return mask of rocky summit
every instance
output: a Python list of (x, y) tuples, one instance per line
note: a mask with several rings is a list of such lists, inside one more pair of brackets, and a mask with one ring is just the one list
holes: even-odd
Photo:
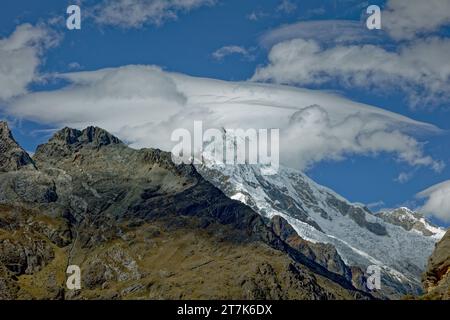
[[(16, 143), (6, 123), (0, 124), (0, 299), (315, 299), (373, 299), (373, 294), (364, 291), (364, 274), (360, 269), (347, 266), (332, 245), (309, 242), (299, 237), (292, 227), (279, 215), (269, 219), (260, 215), (243, 203), (231, 199), (200, 175), (193, 166), (172, 164), (170, 154), (156, 149), (134, 150), (106, 131), (93, 126), (80, 131), (66, 127), (58, 132), (45, 144), (39, 146), (32, 158)], [(81, 290), (71, 290), (66, 286), (67, 266), (78, 265), (81, 271)]]
[(29, 155), (20, 147), (14, 139), (7, 123), (3, 121), (0, 121), (0, 172), (4, 172), (13, 170), (17, 170), (25, 168), (34, 168), (33, 162)]

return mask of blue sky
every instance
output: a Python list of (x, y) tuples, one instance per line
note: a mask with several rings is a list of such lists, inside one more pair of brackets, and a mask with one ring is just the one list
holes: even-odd
[[(129, 65), (156, 65), (166, 72), (175, 72), (192, 76), (231, 81), (251, 81), (280, 84), (337, 93), (353, 101), (387, 110), (442, 129), (440, 133), (430, 130), (408, 129), (408, 134), (420, 145), (412, 147), (414, 152), (420, 149), (421, 155), (413, 155), (421, 160), (399, 160), (401, 146), (396, 145), (393, 152), (389, 152), (390, 146), (363, 146), (356, 151), (352, 148), (338, 151), (339, 157), (326, 155), (326, 149), (303, 169), (316, 181), (333, 189), (352, 201), (375, 205), (374, 209), (404, 205), (415, 207), (423, 204), (415, 199), (416, 194), (432, 186), (450, 179), (450, 131), (449, 85), (450, 61), (438, 61), (443, 48), (448, 48), (450, 12), (437, 8), (436, 17), (429, 13), (435, 23), (411, 24), (423, 9), (414, 0), (404, 11), (398, 0), (380, 1), (327, 0), (321, 1), (244, 0), (191, 1), (199, 5), (178, 7), (168, 6), (155, 13), (152, 9), (144, 16), (124, 15), (121, 21), (104, 8), (114, 6), (114, 1), (81, 1), (82, 29), (70, 31), (65, 28), (66, 7), (76, 1), (47, 0), (35, 1), (5, 0), (0, 11), (0, 39), (9, 39), (18, 26), (28, 23), (34, 28), (45, 28), (46, 36), (42, 43), (27, 44), (39, 60), (31, 80), (25, 83), (25, 89), (16, 94), (0, 97), (0, 116), (14, 123), (13, 131), (20, 143), (28, 150), (33, 151), (38, 144), (47, 140), (53, 129), (72, 121), (41, 116), (42, 110), (32, 111), (32, 104), (48, 96), (32, 94), (64, 91), (67, 85), (79, 81), (71, 78), (47, 76), (66, 72), (95, 71), (104, 68), (117, 68)], [(360, 50), (364, 45), (372, 45), (381, 49), (388, 59), (394, 52), (392, 66), (405, 65), (390, 73), (390, 66), (378, 75), (376, 67), (364, 71), (349, 61), (338, 60), (337, 72), (331, 60), (340, 54), (336, 51), (354, 48), (355, 57), (364, 57), (369, 65), (377, 58)], [(300, 55), (287, 63), (293, 66), (289, 76), (282, 72), (287, 62), (270, 59), (276, 54), (274, 44), (283, 59), (291, 50), (307, 50), (306, 42), (296, 41), (301, 38), (313, 41), (321, 46), (320, 52), (304, 57)], [(366, 9), (369, 4), (377, 4), (390, 13), (386, 15), (386, 29), (370, 31), (365, 28)], [(429, 46), (429, 59), (441, 64), (439, 68), (432, 64), (422, 55), (411, 63), (408, 58), (423, 51), (416, 48), (421, 41)], [(215, 57), (214, 53), (222, 47), (240, 47), (239, 53)], [(450, 210), (436, 204), (439, 198), (428, 204), (429, 210), (441, 210), (437, 217), (446, 217)], [(318, 65), (304, 74), (302, 68), (294, 69), (307, 59)], [(269, 34), (284, 26), (295, 26), (285, 32), (280, 31), (271, 43), (266, 43)], [(331, 20), (336, 26), (337, 34), (330, 39), (326, 28)], [(412, 66), (424, 69), (425, 77), (419, 73), (410, 75), (408, 68)], [(145, 7), (153, 1), (131, 0)], [(434, 79), (433, 86), (423, 86), (424, 79)], [(112, 125), (108, 129), (118, 134), (124, 131)], [(339, 41), (338, 37), (350, 33), (351, 39)], [(355, 74), (374, 74), (360, 80)], [(425, 157), (432, 159), (431, 163), (420, 164)], [(77, 123), (90, 123), (88, 114), (86, 119)], [(132, 143), (134, 135), (126, 135)], [(327, 73), (327, 79), (317, 79)], [(438, 163), (442, 166), (438, 169), (432, 165)], [(320, 54), (321, 60), (314, 60)], [(256, 76), (258, 69), (263, 71)], [(397, 178), (403, 173), (401, 181)], [(115, 1), (119, 5), (124, 1)]]

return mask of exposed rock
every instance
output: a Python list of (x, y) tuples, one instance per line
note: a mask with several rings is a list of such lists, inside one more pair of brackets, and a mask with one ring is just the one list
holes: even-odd
[[(0, 200), (10, 208), (0, 218), (0, 250), (0, 266), (5, 266), (9, 278), (0, 285), (9, 288), (8, 296), (26, 299), (120, 299), (124, 298), (161, 299), (216, 298), (220, 299), (271, 298), (302, 299), (370, 299), (370, 295), (355, 288), (335, 250), (328, 246), (312, 245), (293, 235), (281, 221), (271, 224), (246, 205), (230, 199), (200, 175), (192, 165), (174, 165), (169, 153), (151, 149), (133, 150), (102, 129), (91, 127), (81, 131), (67, 128), (56, 133), (48, 143), (39, 146), (34, 156), (37, 172), (0, 173)], [(72, 264), (79, 265), (82, 271), (82, 289), (77, 291), (63, 291), (66, 267)], [(24, 234), (19, 238), (13, 238), (18, 234)]]
[(303, 254), (307, 258), (317, 263), (332, 272), (351, 280), (351, 271), (349, 267), (345, 265), (345, 264), (334, 247), (330, 244), (312, 243), (301, 239), (292, 227), (286, 220), (279, 216), (275, 216), (272, 220), (272, 225), (275, 232), (282, 240), (297, 251)]
[(20, 147), (14, 139), (10, 130), (6, 122), (0, 120), (0, 172), (14, 171), (26, 168), (29, 169), (34, 169), (34, 165), (32, 160), (28, 154)]
[[(381, 267), (381, 289), (376, 293), (383, 297), (398, 299), (407, 294), (415, 295), (422, 293), (421, 276), (425, 269), (427, 259), (432, 252), (435, 244), (443, 235), (443, 230), (426, 223), (418, 223), (413, 231), (370, 211), (365, 205), (350, 202), (332, 190), (318, 184), (302, 172), (291, 168), (280, 166), (276, 174), (268, 175), (264, 174), (264, 166), (257, 164), (228, 165), (218, 162), (214, 158), (206, 156), (206, 160), (195, 166), (201, 175), (230, 197), (250, 206), (253, 210), (269, 220), (276, 216), (282, 216), (301, 238), (309, 242), (329, 244), (334, 247), (347, 265), (360, 270), (356, 274), (346, 278), (359, 286), (364, 280), (362, 271), (375, 264)], [(418, 233), (420, 224), (426, 229)], [(328, 265), (326, 261), (321, 261), (320, 266)], [(312, 255), (304, 254), (311, 259)]]
[(49, 159), (58, 160), (72, 155), (83, 147), (95, 148), (99, 148), (103, 146), (114, 144), (123, 144), (120, 140), (103, 129), (96, 127), (89, 127), (81, 131), (79, 130), (66, 127), (58, 132), (50, 139), (48, 143), (38, 146), (34, 158), (41, 162)]
[(0, 300), (12, 300), (16, 299), (20, 288), (19, 288), (18, 284), (14, 281), (12, 273), (4, 266), (0, 263)]
[(38, 171), (27, 172), (23, 171), (14, 172), (4, 173), (0, 181), (0, 203), (12, 203), (19, 202), (41, 204), (48, 204), (57, 201), (58, 197), (54, 180), (49, 176)]
[(384, 220), (392, 224), (400, 226), (408, 231), (415, 230), (420, 232), (426, 236), (430, 236), (434, 235), (433, 230), (438, 228), (427, 222), (421, 214), (404, 207), (390, 211), (382, 212), (378, 213), (378, 216)]
[(0, 241), (0, 263), (2, 264), (15, 275), (28, 274), (32, 274), (37, 271), (38, 271), (50, 261), (54, 258), (54, 253), (51, 247), (44, 241), (28, 239), (15, 240), (13, 239), (5, 239)]
[(387, 236), (388, 234), (386, 228), (382, 225), (375, 222), (371, 222), (367, 221), (366, 216), (367, 212), (364, 208), (352, 206), (345, 202), (337, 198), (330, 197), (327, 201), (333, 206), (340, 212), (345, 215), (347, 215), (355, 222), (361, 227), (365, 228), (371, 232), (379, 236)]
[(426, 292), (425, 298), (430, 299), (437, 299), (450, 300), (450, 231), (447, 231), (446, 235), (442, 239), (436, 246), (436, 248), (429, 260), (427, 270), (423, 277), (423, 285)]

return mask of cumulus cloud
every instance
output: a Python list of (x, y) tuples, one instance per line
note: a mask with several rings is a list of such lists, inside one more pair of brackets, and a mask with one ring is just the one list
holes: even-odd
[(429, 188), (419, 193), (417, 196), (419, 198), (425, 199), (425, 204), (419, 209), (424, 213), (435, 217), (445, 222), (450, 222), (450, 180), (436, 185)]
[(202, 120), (205, 128), (280, 128), (281, 162), (292, 167), (304, 169), (323, 159), (341, 160), (350, 155), (374, 155), (384, 152), (391, 154), (397, 159), (413, 166), (425, 166), (438, 170), (441, 164), (423, 153), (422, 144), (411, 135), (417, 131), (434, 131), (435, 127), (372, 106), (356, 103), (337, 95), (292, 87), (246, 82), (229, 82), (170, 73), (153, 66), (124, 66), (124, 67), (85, 72), (77, 72), (58, 75), (71, 83), (58, 90), (32, 93), (17, 100), (4, 110), (7, 114), (59, 126), (67, 125), (80, 128), (90, 125), (97, 125), (105, 128), (131, 143), (135, 147), (156, 147), (170, 151), (175, 143), (170, 141), (171, 132), (178, 128), (192, 129), (194, 120)]
[(0, 100), (7, 100), (27, 92), (27, 88), (30, 83), (38, 78), (38, 68), (41, 63), (41, 55), (45, 49), (55, 45), (58, 41), (57, 35), (43, 26), (34, 26), (30, 24), (23, 24), (16, 27), (15, 31), (8, 37), (0, 39)]
[(333, 123), (330, 119), (329, 112), (320, 106), (313, 105), (296, 112), (291, 116), (289, 125), (286, 130), (286, 139), (282, 140), (282, 149), (287, 150), (294, 141), (301, 141), (296, 148), (287, 154), (287, 160), (291, 163), (298, 161), (305, 167), (321, 160), (340, 160), (351, 154), (370, 154), (375, 155), (381, 152), (396, 154), (398, 160), (405, 162), (413, 166), (427, 166), (436, 171), (442, 170), (444, 164), (434, 161), (430, 156), (424, 156), (420, 144), (413, 138), (394, 129), (389, 129), (389, 125), (383, 117), (362, 115), (356, 113), (350, 114), (338, 122)]
[(94, 18), (96, 22), (102, 25), (113, 25), (125, 28), (139, 28), (147, 24), (160, 25), (169, 20), (177, 20), (179, 13), (187, 12), (203, 6), (213, 5), (217, 0), (105, 0), (94, 7), (93, 7), (89, 15)]
[(300, 39), (296, 39), (279, 43), (272, 48), (269, 54), (269, 63), (257, 69), (252, 80), (257, 81), (267, 81), (284, 84), (307, 85), (321, 85), (331, 83), (338, 83), (347, 87), (360, 87), (369, 89), (392, 90), (401, 89), (408, 95), (408, 100), (412, 106), (434, 106), (450, 101), (450, 65), (448, 61), (448, 52), (450, 52), (450, 39), (431, 38), (415, 41), (399, 47), (395, 52), (373, 45), (339, 45), (329, 48), (320, 45), (317, 41)]
[(406, 1), (402, 0), (389, 0), (385, 8), (382, 13), (382, 20), (383, 28), (386, 28), (389, 33), (394, 39), (401, 40), (409, 40), (421, 35), (436, 31), (441, 27), (450, 24), (450, 0), (410, 0)]
[(340, 85), (347, 88), (358, 87), (381, 92), (403, 90), (411, 107), (432, 107), (446, 105), (450, 99), (450, 71), (447, 54), (450, 50), (450, 39), (440, 32), (441, 28), (450, 25), (450, 0), (433, 0), (429, 1), (415, 0), (408, 1), (400, 0), (388, 0), (382, 12), (382, 30), (368, 30), (365, 26), (365, 21), (328, 20), (304, 21), (280, 27), (265, 33), (260, 40), (262, 46), (270, 49), (268, 64), (257, 69), (252, 80), (298, 85)]
[(230, 45), (232, 46), (225, 46), (215, 51), (212, 55), (216, 60), (223, 60), (226, 56), (233, 55), (240, 55), (247, 59), (253, 59), (253, 57), (247, 49), (243, 47), (234, 45)]

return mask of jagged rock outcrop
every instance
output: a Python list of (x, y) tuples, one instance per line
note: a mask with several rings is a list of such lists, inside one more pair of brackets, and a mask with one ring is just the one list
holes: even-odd
[(34, 158), (37, 161), (43, 162), (47, 161), (53, 161), (53, 163), (78, 151), (84, 146), (89, 146), (92, 148), (99, 148), (111, 144), (123, 144), (120, 140), (106, 131), (100, 128), (91, 126), (81, 131), (76, 129), (69, 128), (67, 127), (59, 131), (46, 143), (38, 146)]
[[(335, 247), (330, 244), (320, 243), (313, 243), (302, 239), (288, 222), (283, 218), (279, 216), (275, 216), (271, 221), (271, 225), (274, 231), (281, 239), (298, 253), (303, 254), (306, 258), (306, 265), (309, 261), (313, 261), (322, 267), (331, 272), (343, 277), (347, 280), (352, 283), (354, 287), (360, 290), (370, 292), (370, 291), (367, 287), (367, 278), (363, 271), (359, 267), (353, 266), (347, 266), (338, 253)], [(371, 292), (378, 297), (384, 298), (383, 295), (375, 292)]]
[(425, 220), (424, 216), (405, 207), (401, 207), (390, 211), (386, 211), (378, 213), (377, 216), (381, 218), (385, 221), (390, 223), (401, 227), (407, 231), (415, 230), (421, 233), (425, 236), (433, 236), (437, 227), (433, 226)]
[(329, 244), (316, 243), (308, 242), (300, 237), (286, 220), (279, 216), (275, 216), (272, 220), (271, 223), (275, 232), (280, 238), (282, 240), (295, 250), (305, 255), (309, 260), (314, 261), (323, 267), (330, 271), (349, 279), (351, 279), (351, 269), (346, 265), (333, 246)]
[[(0, 272), (3, 276), (0, 286), (6, 290), (0, 298), (101, 299), (137, 298), (142, 299), (232, 298), (243, 299), (370, 299), (371, 295), (356, 289), (345, 275), (345, 268), (332, 249), (313, 245), (309, 248), (299, 238), (285, 237), (285, 223), (280, 219), (270, 222), (242, 203), (230, 199), (201, 176), (192, 165), (174, 165), (169, 153), (151, 149), (133, 150), (101, 128), (90, 127), (82, 131), (66, 128), (56, 133), (49, 142), (38, 147), (33, 159), (37, 170), (0, 174), (0, 202), (4, 206), (0, 213)], [(70, 291), (64, 287), (66, 267), (72, 264), (80, 266), (82, 273), (82, 290)], [(24, 234), (23, 238), (15, 239), (17, 234)], [(34, 240), (32, 245), (27, 239)]]
[(29, 169), (34, 167), (33, 162), (29, 155), (20, 147), (14, 139), (10, 130), (7, 123), (3, 121), (0, 121), (0, 172), (16, 171), (25, 168)]
[(426, 292), (425, 299), (437, 299), (450, 300), (450, 231), (447, 231), (446, 235), (442, 239), (436, 246), (436, 248), (429, 260), (427, 270), (424, 275), (422, 283)]

